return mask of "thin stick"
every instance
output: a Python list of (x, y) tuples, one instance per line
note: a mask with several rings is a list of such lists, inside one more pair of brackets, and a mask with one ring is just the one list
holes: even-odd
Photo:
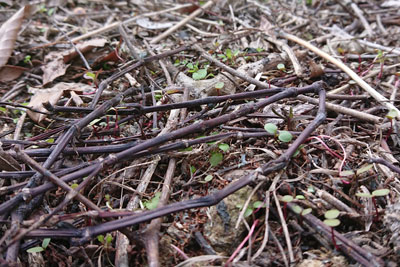
[(366, 91), (374, 98), (380, 103), (382, 104), (390, 110), (395, 110), (397, 113), (396, 119), (400, 119), (400, 111), (392, 104), (391, 104), (389, 100), (374, 89), (367, 83), (362, 79), (353, 71), (339, 60), (324, 52), (318, 48), (308, 42), (301, 39), (293, 35), (280, 31), (280, 35), (287, 39), (297, 43), (307, 48), (323, 58), (327, 60), (335, 65), (346, 73), (362, 88)]
[[(349, 108), (327, 102), (326, 104), (326, 108), (330, 110), (334, 111), (338, 113), (349, 115), (363, 121), (367, 121), (375, 123), (380, 123), (382, 120), (382, 118), (363, 112), (359, 111)], [(300, 100), (314, 104), (318, 105), (318, 100), (307, 96), (302, 95), (297, 97)]]
[(200, 8), (197, 9), (193, 12), (187, 17), (182, 20), (178, 23), (160, 35), (156, 37), (152, 40), (151, 39), (150, 44), (154, 44), (157, 43), (165, 38), (180, 28), (199, 15), (203, 12), (203, 9), (207, 9), (214, 5), (214, 1), (212, 0), (210, 0)]

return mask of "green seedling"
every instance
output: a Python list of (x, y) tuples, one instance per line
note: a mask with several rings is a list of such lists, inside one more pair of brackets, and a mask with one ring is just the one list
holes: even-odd
[(286, 72), (286, 68), (284, 64), (283, 63), (279, 63), (277, 66), (277, 69), (283, 72)]
[(200, 69), (192, 74), (192, 78), (195, 80), (201, 80), (207, 77), (207, 69)]
[[(223, 159), (223, 153), (222, 153), (218, 151), (214, 151), (213, 153), (212, 151), (209, 161), (212, 167), (214, 167), (221, 163)], [(218, 145), (218, 148), (223, 152), (227, 152), (229, 149), (230, 148), (228, 144), (222, 143)]]
[(264, 129), (269, 133), (274, 135), (274, 138), (278, 138), (281, 142), (286, 143), (290, 142), (293, 138), (292, 134), (290, 132), (286, 131), (278, 131), (276, 125), (271, 123), (268, 123), (264, 125)]
[(44, 251), (48, 246), (51, 240), (51, 238), (44, 238), (42, 242), (42, 245), (41, 246), (33, 247), (27, 250), (28, 253), (38, 253)]
[(103, 197), (105, 197), (107, 209), (108, 208), (111, 210), (113, 210), (111, 203), (111, 196), (108, 194), (107, 194)]
[(223, 158), (223, 154), (220, 152), (212, 152), (209, 161), (212, 167), (213, 167), (217, 166), (221, 161), (222, 163)]
[(338, 210), (334, 209), (326, 211), (324, 215), (326, 219), (324, 221), (325, 224), (331, 228), (331, 232), (332, 242), (333, 243), (336, 250), (340, 250), (335, 240), (334, 229), (336, 226), (340, 225), (340, 220), (336, 218), (338, 217), (340, 213)]
[(213, 178), (213, 176), (211, 175), (207, 175), (204, 179), (204, 181), (200, 181), (200, 183), (205, 183), (203, 184), (210, 182)]
[(156, 209), (159, 202), (161, 196), (161, 192), (156, 192), (153, 198), (148, 201), (147, 201), (143, 203), (145, 207), (149, 210), (151, 210)]
[[(245, 211), (243, 215), (244, 218), (246, 218), (253, 214), (254, 210), (256, 210), (256, 211), (261, 208), (265, 208), (266, 207), (264, 203), (260, 201), (255, 201), (253, 204), (248, 206)], [(239, 204), (235, 206), (238, 208), (241, 209), (243, 208), (243, 205), (241, 204)]]
[(233, 53), (232, 50), (228, 48), (228, 49), (225, 50), (225, 53), (221, 54), (217, 54), (218, 57), (224, 62), (228, 60), (230, 60), (232, 64), (234, 63), (235, 59), (239, 54), (240, 52), (239, 50), (235, 50)]
[(283, 206), (284, 218), (286, 221), (287, 215), (287, 203), (290, 203), (294, 198), (290, 195), (286, 195), (282, 197), (281, 200), (283, 202)]
[[(299, 223), (302, 224), (303, 220), (303, 216), (304, 216), (312, 212), (312, 209), (310, 208), (303, 209), (303, 208), (297, 205), (293, 205), (292, 208), (292, 209), (295, 213), (299, 214), (300, 218), (300, 219)], [(299, 199), (297, 195), (296, 198), (297, 199)]]
[(108, 233), (104, 238), (104, 235), (99, 235), (97, 236), (97, 240), (106, 248), (110, 248), (111, 246), (112, 241), (113, 239), (112, 235)]
[(393, 121), (398, 115), (397, 111), (393, 109), (391, 110), (390, 110), (388, 114), (386, 116), (390, 121), (390, 127), (386, 136), (385, 140), (387, 141), (391, 134), (392, 134), (393, 128)]
[(379, 79), (381, 79), (382, 78), (383, 70), (385, 59), (385, 57), (382, 50), (379, 49), (378, 52), (377, 61), (379, 62), (380, 66), (380, 71), (377, 77)]
[(26, 64), (32, 65), (30, 64), (32, 64), (31, 59), (31, 55), (27, 55), (24, 57), (24, 61), (22, 61)]
[(373, 190), (372, 194), (366, 193), (360, 193), (362, 192), (356, 193), (356, 196), (361, 197), (371, 198), (376, 212), (374, 221), (379, 221), (379, 213), (376, 201), (376, 197), (385, 196), (389, 194), (391, 190), (387, 189), (379, 189), (374, 191)]
[(219, 97), (221, 94), (220, 92), (221, 90), (224, 86), (224, 82), (219, 82), (214, 85), (214, 86), (217, 91)]

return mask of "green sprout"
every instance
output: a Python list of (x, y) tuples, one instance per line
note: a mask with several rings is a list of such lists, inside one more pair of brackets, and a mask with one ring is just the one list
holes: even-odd
[(356, 193), (356, 196), (361, 197), (371, 198), (376, 212), (375, 215), (375, 221), (379, 221), (379, 213), (376, 201), (376, 197), (385, 196), (389, 194), (391, 190), (387, 189), (379, 189), (374, 191), (373, 190), (372, 194), (359, 192), (360, 193)]
[(24, 61), (22, 61), (26, 64), (32, 64), (31, 59), (32, 58), (31, 55), (27, 55), (24, 57)]
[(110, 248), (111, 246), (112, 241), (113, 239), (112, 235), (108, 233), (104, 238), (104, 235), (99, 235), (97, 236), (97, 240), (106, 248)]
[(28, 253), (38, 253), (44, 251), (48, 246), (51, 240), (51, 238), (44, 238), (42, 242), (42, 245), (41, 246), (33, 247), (27, 250)]
[(281, 142), (286, 143), (290, 142), (293, 138), (293, 136), (290, 132), (286, 131), (278, 131), (276, 125), (271, 123), (268, 123), (264, 125), (264, 129), (269, 133), (274, 135), (275, 139), (277, 137)]
[(390, 110), (389, 112), (386, 116), (390, 121), (390, 127), (387, 133), (385, 140), (387, 141), (391, 134), (392, 134), (393, 128), (393, 120), (399, 115), (397, 111), (394, 109)]
[(290, 203), (294, 198), (290, 195), (286, 195), (282, 197), (281, 200), (283, 202), (283, 206), (284, 218), (286, 221), (287, 215), (287, 203)]
[[(302, 224), (303, 220), (303, 216), (304, 216), (312, 212), (312, 209), (310, 208), (303, 209), (303, 208), (297, 205), (293, 205), (291, 208), (295, 213), (299, 214), (300, 218), (300, 219), (299, 223)], [(297, 197), (299, 196), (296, 196), (296, 199), (302, 199)]]
[(153, 209), (157, 208), (157, 206), (159, 202), (161, 196), (161, 192), (156, 192), (154, 195), (154, 197), (148, 201), (147, 201), (143, 203), (145, 207), (149, 210), (153, 210)]
[(325, 224), (331, 228), (331, 232), (332, 242), (333, 243), (336, 250), (340, 250), (335, 240), (334, 229), (334, 227), (340, 225), (340, 220), (336, 218), (338, 217), (340, 213), (339, 211), (335, 209), (331, 209), (331, 210), (326, 211), (324, 215), (326, 219), (324, 221)]

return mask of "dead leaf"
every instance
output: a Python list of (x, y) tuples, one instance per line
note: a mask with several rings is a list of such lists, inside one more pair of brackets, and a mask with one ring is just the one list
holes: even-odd
[(58, 77), (59, 77), (65, 74), (68, 67), (69, 67), (69, 63), (68, 65), (64, 63), (63, 55), (61, 53), (57, 52), (50, 52), (49, 54), (45, 56), (45, 62), (48, 62), (43, 66), (41, 68), (43, 71), (43, 85), (45, 85), (50, 82), (51, 82)]
[[(107, 40), (103, 38), (96, 38), (98, 39), (93, 39), (76, 45), (76, 47), (80, 52), (85, 53), (91, 50), (96, 47), (102, 47), (106, 44)], [(68, 63), (69, 62), (73, 59), (78, 56), (78, 54), (75, 49), (75, 48), (72, 48), (72, 49), (64, 53), (63, 52), (64, 63)]]
[(21, 76), (22, 73), (28, 69), (23, 67), (10, 65), (6, 65), (1, 68), (0, 69), (0, 81), (2, 82), (6, 82), (14, 80)]
[(0, 148), (0, 172), (1, 170), (10, 171), (19, 171), (21, 170), (21, 166), (20, 165), (14, 158), (1, 148), (1, 145)]
[(14, 46), (24, 18), (28, 17), (32, 9), (30, 5), (27, 5), (23, 7), (3, 24), (0, 29), (0, 68), (4, 66), (7, 62), (14, 48)]
[(142, 17), (144, 18), (138, 18), (136, 21), (137, 24), (141, 27), (147, 29), (163, 29), (170, 28), (176, 24), (176, 22), (158, 22), (150, 21), (150, 19), (146, 17)]
[[(57, 52), (50, 52), (45, 58), (45, 65), (41, 67), (43, 71), (43, 85), (45, 85), (57, 78), (64, 75), (67, 69), (70, 65), (65, 63), (69, 62), (78, 55), (78, 54), (74, 48), (67, 51), (61, 52), (63, 53)], [(98, 38), (76, 45), (77, 48), (83, 53), (87, 52), (91, 50), (95, 47), (102, 47), (108, 41), (105, 39)]]
[(312, 60), (309, 61), (310, 73), (310, 78), (316, 78), (322, 76), (324, 73), (324, 71), (321, 66), (316, 63)]
[[(43, 104), (48, 102), (54, 106), (64, 93), (70, 91), (81, 92), (89, 90), (91, 91), (95, 90), (91, 86), (81, 83), (66, 83), (60, 82), (62, 83), (57, 83), (54, 87), (46, 89), (38, 88), (30, 88), (29, 92), (34, 94), (32, 97), (28, 106), (40, 111), (46, 112), (47, 111), (43, 106)], [(27, 113), (32, 120), (39, 123), (45, 119), (47, 115), (28, 110)], [(81, 102), (72, 96), (76, 104)]]

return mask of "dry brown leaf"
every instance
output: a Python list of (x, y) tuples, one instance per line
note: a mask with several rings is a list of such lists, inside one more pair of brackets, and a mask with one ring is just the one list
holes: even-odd
[[(48, 102), (54, 106), (64, 93), (65, 92), (70, 91), (81, 92), (89, 90), (91, 91), (94, 90), (91, 86), (81, 83), (66, 83), (60, 82), (62, 83), (57, 83), (54, 87), (46, 89), (38, 88), (30, 88), (29, 92), (34, 94), (32, 97), (28, 106), (40, 111), (46, 112), (47, 110), (43, 107), (43, 103)], [(47, 115), (27, 110), (27, 113), (32, 120), (39, 123), (45, 119)], [(80, 101), (75, 101), (76, 98), (72, 100), (76, 103)]]
[(30, 5), (27, 5), (23, 7), (3, 24), (0, 29), (0, 68), (4, 66), (7, 62), (14, 48), (15, 43), (22, 24), (23, 19), (27, 17), (30, 13), (32, 9)]
[(1, 68), (0, 69), (0, 81), (2, 82), (6, 82), (11, 81), (20, 77), (22, 73), (28, 69), (23, 67), (10, 65), (6, 65)]
[(45, 65), (41, 67), (43, 71), (43, 85), (45, 85), (50, 82), (66, 73), (66, 69), (70, 66), (64, 63), (63, 55), (61, 53), (57, 52), (52, 52), (47, 55), (46, 55), (45, 59), (46, 65)]
[[(69, 50), (61, 53), (59, 52), (52, 52), (45, 56), (45, 61), (46, 65), (42, 66), (43, 74), (43, 85), (45, 85), (57, 78), (64, 75), (67, 69), (71, 65), (65, 64), (78, 55), (74, 48)], [(95, 47), (102, 47), (108, 40), (99, 38), (97, 39), (90, 40), (81, 44), (77, 44), (76, 47), (83, 53), (91, 50)]]
[(324, 71), (321, 66), (316, 63), (312, 60), (309, 61), (310, 73), (310, 78), (316, 78), (322, 76), (324, 73)]
[[(98, 39), (93, 39), (76, 45), (76, 48), (79, 49), (80, 52), (85, 53), (91, 50), (96, 47), (102, 47), (106, 44), (107, 40), (103, 38), (96, 38)], [(67, 63), (73, 59), (78, 56), (78, 54), (74, 48), (64, 53), (61, 54), (63, 54), (64, 62)]]

